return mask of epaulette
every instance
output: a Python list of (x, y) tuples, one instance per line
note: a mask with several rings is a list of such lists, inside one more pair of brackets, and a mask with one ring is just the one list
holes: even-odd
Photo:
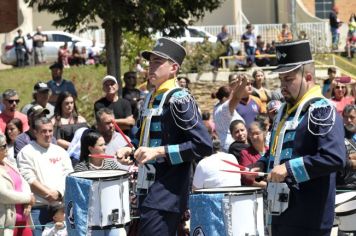
[(310, 104), (308, 111), (309, 115), (308, 116), (308, 127), (310, 132), (315, 135), (324, 135), (328, 133), (332, 128), (335, 122), (336, 110), (333, 104), (328, 100), (324, 98), (321, 99), (316, 101)]
[(186, 89), (184, 89), (174, 90), (169, 100), (169, 103), (182, 104), (189, 102), (193, 100), (194, 100), (192, 96), (188, 90)]
[(198, 108), (194, 99), (194, 98), (187, 89), (181, 89), (174, 90), (169, 98), (169, 105), (172, 116), (175, 123), (178, 127), (184, 130), (189, 130), (196, 126), (199, 120), (199, 115)]

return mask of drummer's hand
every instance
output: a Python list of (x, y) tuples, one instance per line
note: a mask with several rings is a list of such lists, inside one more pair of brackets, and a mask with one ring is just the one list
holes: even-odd
[(141, 147), (136, 150), (134, 154), (134, 158), (138, 161), (139, 164), (144, 164), (149, 161), (152, 160), (156, 159), (156, 158), (165, 156), (165, 150), (163, 146), (158, 146), (160, 147)]
[[(258, 176), (250, 175), (244, 175), (244, 179), (245, 177), (246, 179), (254, 182), (257, 177)], [(252, 172), (259, 172), (262, 170), (258, 167), (255, 167), (249, 170)]]
[(287, 169), (285, 164), (281, 164), (274, 167), (270, 173), (268, 174), (267, 179), (268, 181), (275, 182), (283, 182), (288, 175)]
[(124, 165), (130, 165), (134, 162), (131, 160), (130, 159), (130, 155), (132, 151), (132, 148), (130, 147), (125, 147), (118, 149), (118, 150), (115, 155), (119, 163), (123, 164)]

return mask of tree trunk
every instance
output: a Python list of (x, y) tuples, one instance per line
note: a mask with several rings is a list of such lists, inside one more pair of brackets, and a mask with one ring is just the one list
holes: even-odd
[(114, 76), (117, 80), (119, 85), (119, 94), (121, 95), (122, 90), (121, 71), (121, 51), (122, 35), (122, 31), (119, 22), (117, 22), (113, 20), (109, 21), (105, 21), (105, 40), (106, 48), (107, 70), (107, 74), (110, 75)]

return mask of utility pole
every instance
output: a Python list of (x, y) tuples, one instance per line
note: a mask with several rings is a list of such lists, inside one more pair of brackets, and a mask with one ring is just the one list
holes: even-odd
[(293, 36), (293, 40), (295, 40), (299, 37), (296, 36), (298, 35), (297, 31), (296, 18), (296, 0), (291, 0), (291, 31)]

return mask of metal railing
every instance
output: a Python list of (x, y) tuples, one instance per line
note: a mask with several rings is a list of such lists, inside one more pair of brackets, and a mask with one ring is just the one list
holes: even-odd
[[(302, 31), (304, 31), (307, 39), (311, 41), (311, 48), (313, 53), (328, 52), (330, 51), (330, 35), (328, 22), (318, 22), (314, 23), (297, 23), (297, 30), (298, 34)], [(263, 40), (267, 43), (270, 43), (277, 40), (277, 36), (282, 29), (282, 24), (254, 24), (254, 31), (256, 36), (261, 35)], [(240, 39), (245, 30), (245, 25), (227, 25), (228, 32), (230, 33), (234, 41), (240, 41)], [(221, 26), (203, 26), (201, 27), (213, 35), (217, 35), (221, 30)], [(298, 36), (294, 37), (298, 39)]]
[[(311, 48), (313, 53), (322, 53), (330, 51), (330, 42), (331, 42), (328, 22), (317, 22), (315, 23), (297, 23), (297, 30), (298, 34), (302, 31), (304, 31), (307, 39), (311, 41)], [(277, 40), (277, 36), (282, 29), (282, 24), (254, 24), (254, 31), (256, 36), (261, 35), (263, 40), (267, 43), (270, 43)], [(245, 24), (239, 25), (226, 25), (228, 32), (232, 35), (232, 40), (236, 41), (240, 41), (242, 35), (245, 31), (245, 28), (247, 21), (244, 20)], [(97, 42), (105, 43), (105, 33), (103, 29), (88, 31), (81, 33), (76, 35), (86, 38), (91, 39), (96, 39)], [(221, 25), (211, 25), (209, 26), (200, 26), (205, 30), (213, 35), (218, 35), (221, 31)], [(298, 39), (298, 36), (294, 37)]]

